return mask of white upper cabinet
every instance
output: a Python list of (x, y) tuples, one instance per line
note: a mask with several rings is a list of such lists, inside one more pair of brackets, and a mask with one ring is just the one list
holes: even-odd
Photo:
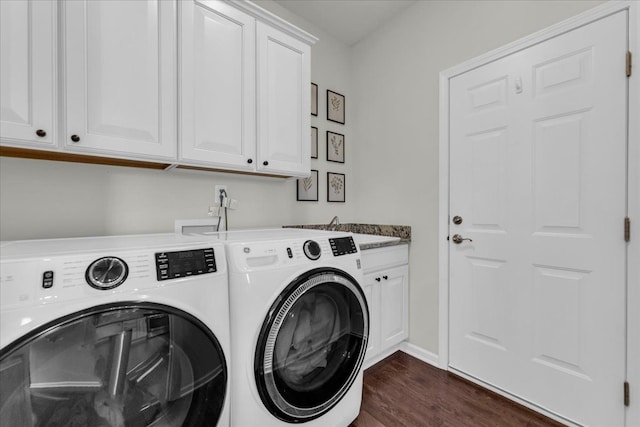
[(180, 125), (179, 164), (288, 176), (308, 176), (310, 171), (310, 48), (316, 39), (249, 2), (230, 2), (215, 0), (188, 0), (180, 3)]
[(310, 47), (318, 39), (248, 1), (194, 0), (72, 0), (66, 1), (0, 0), (1, 84), (1, 114), (0, 143), (4, 145), (110, 158), (139, 160), (187, 167), (283, 176), (308, 176), (310, 171)]
[(53, 149), (56, 145), (54, 121), (56, 49), (56, 2), (51, 1), (11, 0), (1, 0), (0, 5), (0, 136), (2, 143), (33, 148)]
[(176, 159), (177, 123), (177, 27), (176, 3), (172, 1), (98, 1), (76, 0), (64, 2), (64, 31), (63, 35), (65, 72), (65, 123), (63, 134), (66, 150), (91, 154), (148, 159)]
[(255, 19), (222, 1), (180, 1), (181, 30), (180, 87), (180, 117), (181, 129), (180, 160), (191, 164), (254, 171), (255, 167), (256, 134), (255, 129)]
[(302, 176), (310, 173), (310, 46), (268, 25), (258, 22), (257, 27), (258, 53), (258, 96), (257, 100), (258, 114), (257, 138), (258, 142), (258, 170), (270, 173), (279, 173)]

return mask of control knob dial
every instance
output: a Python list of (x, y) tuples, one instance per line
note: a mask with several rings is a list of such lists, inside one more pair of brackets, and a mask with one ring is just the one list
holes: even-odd
[(86, 271), (85, 277), (88, 284), (93, 287), (100, 290), (106, 290), (115, 288), (124, 282), (128, 275), (128, 266), (122, 259), (115, 257), (108, 256), (93, 261), (89, 266)]
[(321, 254), (321, 250), (320, 246), (317, 242), (312, 240), (309, 240), (304, 243), (303, 248), (304, 253), (307, 257), (308, 258), (312, 260), (316, 260), (320, 258)]

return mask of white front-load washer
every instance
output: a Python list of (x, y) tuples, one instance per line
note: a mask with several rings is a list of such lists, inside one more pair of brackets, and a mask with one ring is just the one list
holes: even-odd
[(231, 425), (241, 427), (272, 427), (303, 423), (307, 426), (345, 427), (358, 416), (362, 395), (362, 365), (366, 349), (369, 330), (369, 313), (362, 287), (363, 279), (359, 251), (350, 234), (292, 229), (270, 229), (225, 232), (216, 234), (226, 245), (229, 273), (232, 368)]
[(28, 427), (73, 425), (114, 427), (135, 426), (229, 426), (229, 399), (228, 362), (230, 358), (227, 265), (224, 248), (221, 244), (192, 237), (167, 234), (161, 235), (105, 237), (5, 242), (0, 242), (0, 425)]

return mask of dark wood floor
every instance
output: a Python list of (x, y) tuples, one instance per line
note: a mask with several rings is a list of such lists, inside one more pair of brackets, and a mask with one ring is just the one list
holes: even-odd
[(558, 423), (507, 399), (448, 372), (438, 369), (402, 352), (397, 352), (364, 372), (363, 400), (359, 416), (350, 427), (446, 426), (457, 427), (471, 426), (476, 427), (512, 427), (525, 426), (529, 427), (562, 426)]

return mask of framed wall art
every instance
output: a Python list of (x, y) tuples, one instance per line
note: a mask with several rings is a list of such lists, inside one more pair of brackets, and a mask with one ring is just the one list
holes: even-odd
[(317, 84), (313, 83), (311, 83), (311, 115), (316, 116), (318, 116), (318, 88)]
[(318, 201), (318, 170), (311, 170), (311, 175), (305, 178), (297, 179), (297, 194), (296, 201)]
[(327, 172), (327, 202), (345, 202), (345, 184), (345, 174), (335, 173), (331, 172)]
[(327, 90), (327, 120), (335, 122), (342, 124), (345, 124), (345, 96), (330, 90)]
[(311, 129), (311, 158), (314, 159), (318, 159), (318, 128), (312, 126)]
[(345, 163), (345, 139), (344, 135), (337, 133), (326, 131), (326, 137), (327, 161), (341, 163)]

